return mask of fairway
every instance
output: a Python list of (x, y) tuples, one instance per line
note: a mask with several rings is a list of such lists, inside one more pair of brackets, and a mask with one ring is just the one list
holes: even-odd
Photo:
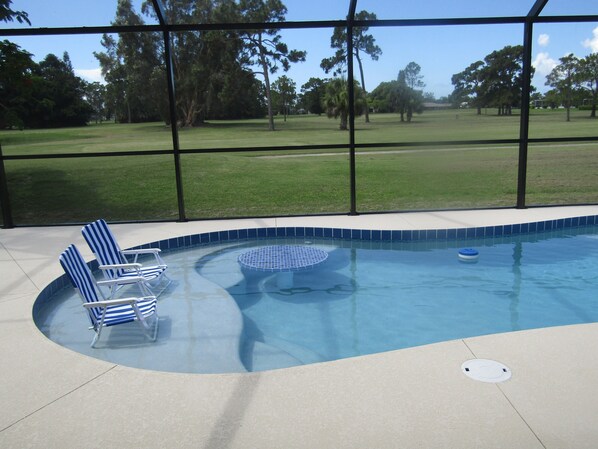
[[(350, 210), (349, 159), (346, 149), (320, 149), (292, 151), (283, 147), (301, 145), (348, 145), (349, 132), (338, 130), (338, 121), (321, 116), (302, 115), (276, 119), (276, 131), (268, 132), (266, 120), (211, 121), (202, 127), (179, 130), (181, 150), (230, 148), (256, 150), (198, 154), (182, 152), (181, 164), (186, 215), (190, 219), (330, 213), (346, 213)], [(519, 139), (519, 115), (498, 117), (493, 109), (477, 115), (475, 110), (465, 110), (431, 111), (415, 116), (412, 123), (401, 122), (398, 114), (370, 114), (371, 123), (365, 123), (363, 117), (356, 120), (356, 144), (372, 144), (372, 148), (358, 148), (356, 159), (357, 212), (367, 212), (455, 208), (514, 207), (517, 198), (518, 146), (514, 144), (420, 145), (424, 142), (445, 142), (505, 139)], [(141, 156), (9, 160), (5, 162), (14, 221), (18, 224), (41, 224), (88, 221), (100, 217), (110, 220), (178, 219), (177, 197), (172, 154)], [(172, 151), (171, 129), (162, 123), (126, 124), (103, 123), (80, 128), (14, 131), (0, 131), (3, 155), (33, 155), (165, 150)], [(560, 142), (530, 145), (527, 178), (527, 205), (580, 204), (597, 202), (598, 143), (592, 142)], [(598, 120), (588, 118), (589, 111), (573, 111), (572, 122), (566, 122), (564, 110), (532, 110), (530, 121), (530, 138), (569, 138), (598, 136)], [(260, 147), (282, 147), (277, 151), (260, 151)], [(397, 145), (376, 147), (376, 143)]]

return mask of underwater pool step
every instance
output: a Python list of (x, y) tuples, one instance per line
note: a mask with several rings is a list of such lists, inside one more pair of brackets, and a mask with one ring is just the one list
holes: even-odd
[(256, 341), (253, 346), (251, 371), (261, 371), (284, 368), (303, 365), (301, 361), (282, 349), (262, 342)]
[(320, 354), (306, 347), (289, 341), (285, 339), (273, 337), (264, 337), (264, 343), (280, 348), (298, 360), (303, 364), (309, 364), (328, 360)]
[(326, 359), (320, 355), (304, 347), (292, 343), (282, 339), (270, 338), (265, 342), (257, 341), (253, 342), (251, 371), (259, 371), (291, 367), (325, 361)]

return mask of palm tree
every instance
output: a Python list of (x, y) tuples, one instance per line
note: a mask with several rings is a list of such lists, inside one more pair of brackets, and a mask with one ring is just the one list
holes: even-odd
[[(339, 130), (348, 130), (349, 100), (347, 79), (339, 78), (334, 78), (327, 83), (323, 100), (326, 113), (329, 118), (340, 118)], [(354, 108), (357, 116), (362, 114), (364, 109), (364, 96), (362, 90), (355, 81), (355, 103)]]

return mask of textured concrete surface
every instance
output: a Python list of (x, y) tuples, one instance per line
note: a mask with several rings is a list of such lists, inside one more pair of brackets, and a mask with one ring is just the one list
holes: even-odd
[[(68, 244), (75, 243), (91, 258), (77, 227), (0, 229), (0, 448), (167, 448), (526, 448), (598, 448), (598, 350), (598, 324), (559, 327), (478, 337), (332, 362), (254, 373), (209, 375), (154, 372), (118, 366), (72, 352), (46, 339), (34, 325), (30, 312), (38, 292), (62, 273), (56, 258)], [(598, 207), (559, 208), (425, 213), (173, 223), (114, 225), (113, 230), (124, 247), (164, 238), (216, 230), (263, 226), (322, 226), (364, 229), (426, 229), (494, 225), (598, 214)], [(499, 385), (476, 382), (461, 373), (461, 363), (472, 358), (496, 359), (511, 368), (513, 378)]]

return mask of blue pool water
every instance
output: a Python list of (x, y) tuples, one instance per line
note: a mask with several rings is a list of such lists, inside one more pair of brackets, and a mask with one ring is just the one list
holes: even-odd
[[(39, 309), (35, 318), (41, 330), (54, 341), (75, 350), (116, 363), (148, 369), (185, 372), (258, 371), (338, 359), (493, 333), (598, 321), (598, 227), (584, 227), (573, 229), (508, 237), (454, 241), (386, 242), (308, 238), (285, 238), (231, 241), (164, 252), (173, 283), (158, 301), (160, 327), (157, 342), (149, 343), (139, 336), (135, 324), (107, 329), (96, 349), (88, 348), (92, 336), (79, 300), (70, 289), (63, 289)], [(328, 252), (325, 262), (312, 269), (298, 271), (282, 280), (279, 273), (254, 271), (241, 268), (237, 258), (249, 250), (273, 244), (313, 247)], [(472, 247), (480, 252), (475, 262), (464, 262), (458, 258), (459, 248)]]

